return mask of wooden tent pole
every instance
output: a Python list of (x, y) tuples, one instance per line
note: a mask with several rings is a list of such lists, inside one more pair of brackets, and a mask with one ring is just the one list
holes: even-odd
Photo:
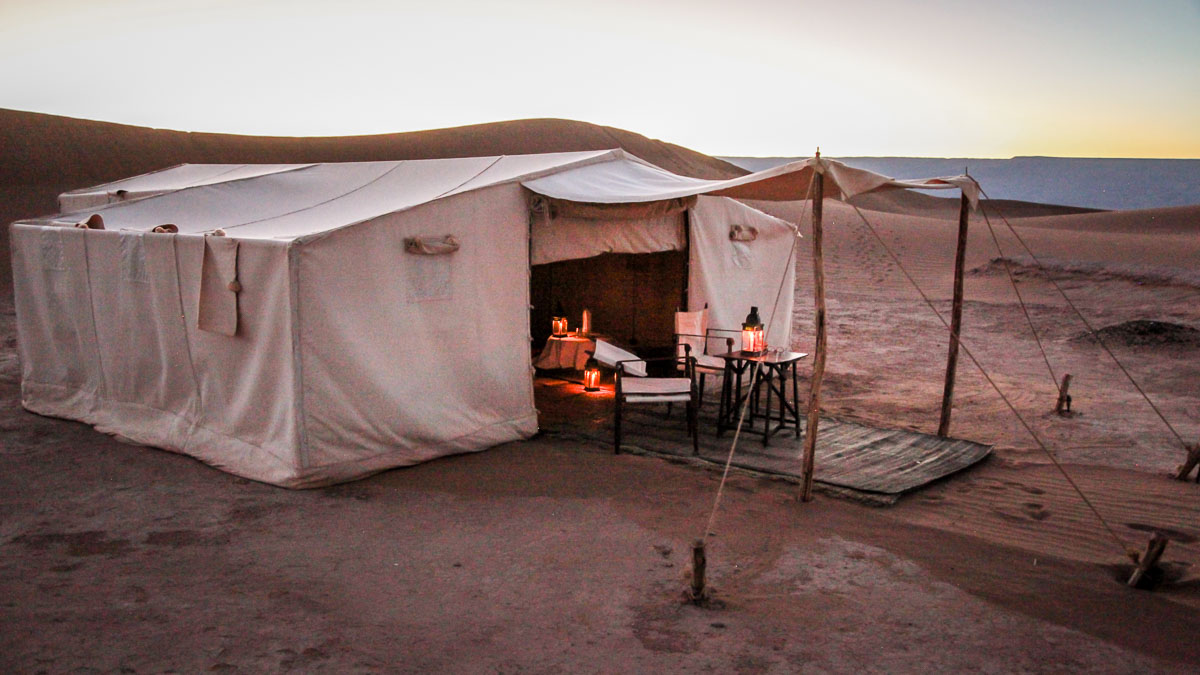
[(825, 282), (823, 269), (822, 232), (823, 202), (823, 173), (814, 173), (812, 199), (813, 218), (812, 237), (812, 247), (814, 282), (816, 344), (811, 382), (811, 390), (805, 431), (803, 484), (801, 497), (804, 502), (811, 502), (815, 462), (815, 448), (818, 430), (820, 403), (820, 391), (826, 363), (826, 323)]
[(963, 286), (965, 255), (967, 240), (970, 204), (967, 196), (964, 193), (961, 197), (957, 246), (955, 260), (953, 301), (949, 348), (940, 420), (937, 435), (943, 437), (948, 436), (950, 423), (960, 338), (962, 308), (963, 302)]

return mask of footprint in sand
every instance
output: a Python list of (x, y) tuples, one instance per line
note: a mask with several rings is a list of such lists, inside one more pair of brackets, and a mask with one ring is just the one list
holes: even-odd
[(1004, 484), (1013, 487), (1015, 487), (1029, 494), (1036, 495), (1046, 494), (1044, 490), (1033, 486), (1028, 486), (1018, 482), (1012, 481), (1005, 481)]
[(1025, 503), (1022, 507), (1023, 512), (1029, 517), (1038, 521), (1042, 521), (1050, 517), (1051, 512), (1043, 507), (1043, 505), (1038, 503)]

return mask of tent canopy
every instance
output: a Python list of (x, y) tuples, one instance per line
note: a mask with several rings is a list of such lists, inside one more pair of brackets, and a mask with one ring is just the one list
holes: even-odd
[(827, 195), (839, 195), (845, 198), (881, 189), (961, 189), (975, 206), (978, 200), (978, 185), (968, 176), (899, 180), (822, 158), (808, 158), (737, 178), (724, 180), (707, 180), (679, 176), (634, 158), (625, 157), (577, 168), (541, 178), (525, 181), (524, 185), (535, 192), (556, 199), (607, 204), (659, 201), (703, 194), (736, 198), (776, 201), (791, 201), (805, 199), (814, 173), (821, 173), (826, 177), (825, 191)]

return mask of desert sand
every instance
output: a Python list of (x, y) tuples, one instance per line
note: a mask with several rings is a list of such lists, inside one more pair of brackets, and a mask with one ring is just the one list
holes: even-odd
[[(1006, 203), (1006, 216), (1047, 268), (1038, 268), (990, 212), (1003, 252), (998, 254), (982, 218), (972, 217), (963, 340), (1113, 528), (1107, 532), (965, 356), (960, 361), (952, 434), (997, 446), (989, 461), (880, 509), (824, 495), (802, 504), (792, 483), (733, 473), (709, 543), (709, 576), (718, 606), (704, 609), (681, 603), (690, 542), (702, 533), (720, 478), (720, 471), (638, 455), (612, 455), (609, 447), (555, 434), (319, 490), (292, 492), (243, 480), (171, 453), (122, 444), (81, 424), (31, 415), (20, 408), (14, 313), (9, 290), (0, 297), (0, 670), (7, 672), (630, 672), (882, 672), (982, 670), (992, 672), (1194, 672), (1200, 654), (1200, 486), (1167, 477), (1185, 454), (1177, 441), (1075, 319), (1052, 283), (1058, 283), (1096, 329), (1144, 319), (1200, 329), (1200, 207), (1088, 214)], [(825, 413), (880, 425), (936, 430), (947, 332), (848, 205), (826, 203), (830, 336)], [(1112, 330), (1109, 346), (1188, 443), (1200, 441), (1200, 342), (1183, 328), (1157, 337)], [(948, 314), (956, 225), (941, 205), (917, 208), (899, 198), (862, 211), (941, 312)], [(68, 189), (51, 165), (72, 160), (49, 149), (39, 173), (6, 177), (6, 220), (52, 210), (53, 190)], [(1172, 536), (1155, 591), (1128, 589), (1126, 548), (1142, 549), (1153, 530)], [(1056, 389), (1014, 297), (1002, 259), (1008, 260), (1056, 375), (1073, 374), (1074, 418), (1053, 416)], [(812, 349), (811, 264), (805, 247), (798, 268), (794, 347)], [(796, 205), (771, 210), (794, 217)]]

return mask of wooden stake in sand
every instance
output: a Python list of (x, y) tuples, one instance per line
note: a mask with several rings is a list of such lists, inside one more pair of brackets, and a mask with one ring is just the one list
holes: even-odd
[[(1188, 479), (1190, 472), (1200, 464), (1200, 441), (1188, 449), (1188, 454), (1186, 460), (1179, 468), (1176, 478), (1185, 481)], [(1196, 483), (1200, 483), (1200, 471), (1197, 471)]]
[(812, 500), (813, 477), (815, 466), (815, 448), (819, 422), (820, 392), (826, 361), (826, 317), (822, 243), (823, 185), (823, 174), (818, 172), (813, 176), (812, 197), (813, 220), (812, 233), (812, 246), (814, 281), (816, 342), (811, 384), (811, 391), (805, 433), (803, 465), (803, 484), (801, 498), (804, 503)]
[(1128, 586), (1132, 587), (1136, 587), (1146, 574), (1155, 566), (1165, 550), (1167, 544), (1169, 540), (1161, 533), (1155, 533), (1152, 537), (1147, 546), (1146, 552), (1142, 555), (1135, 570), (1128, 581)]
[(1071, 398), (1068, 392), (1071, 379), (1071, 374), (1065, 374), (1061, 384), (1058, 398), (1055, 409), (1055, 413), (1059, 415), (1069, 415), (1071, 411)]
[(944, 437), (948, 435), (950, 423), (959, 347), (963, 298), (964, 268), (970, 205), (967, 195), (961, 195), (958, 236), (955, 260), (952, 314), (951, 320), (949, 350), (940, 420), (937, 435)]
[(690, 598), (692, 603), (699, 605), (704, 603), (707, 599), (707, 594), (705, 582), (706, 566), (705, 539), (697, 539), (693, 545), (693, 553)]

